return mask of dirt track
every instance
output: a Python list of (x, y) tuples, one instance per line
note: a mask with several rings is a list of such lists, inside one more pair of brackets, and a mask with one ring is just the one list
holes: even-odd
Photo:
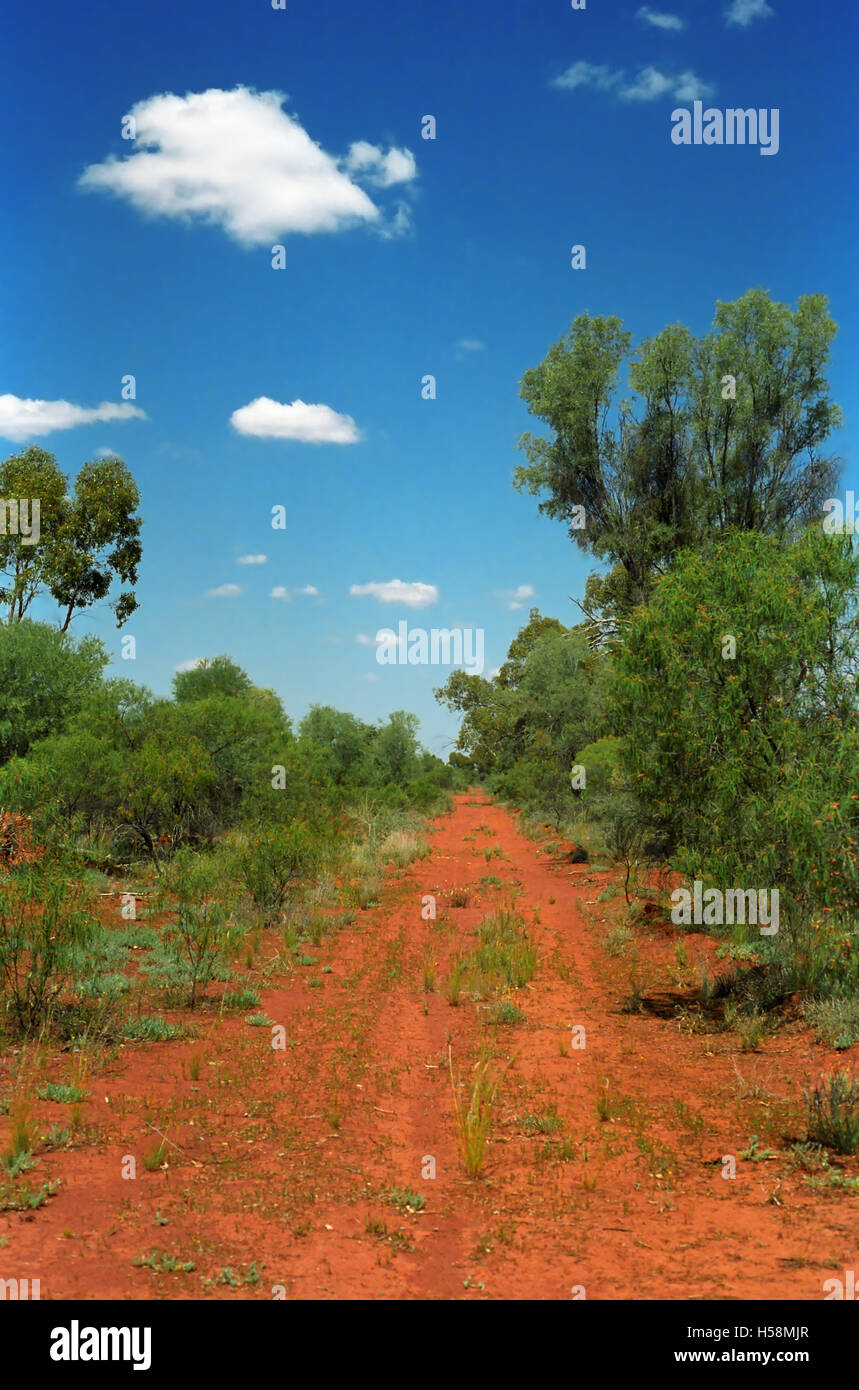
[[(624, 956), (609, 956), (602, 944), (623, 899), (598, 900), (613, 875), (551, 855), (517, 833), (506, 810), (462, 795), (453, 813), (434, 823), (431, 857), (388, 879), (383, 902), (308, 951), (315, 963), (265, 982), (259, 1009), (287, 1030), (285, 1050), (272, 1050), (270, 1029), (204, 1013), (195, 1040), (126, 1048), (103, 1072), (90, 1074), (84, 1116), (92, 1137), (72, 1149), (41, 1153), (29, 1181), (62, 1180), (58, 1194), (33, 1213), (0, 1213), (0, 1277), (39, 1278), (43, 1298), (271, 1298), (275, 1288), (288, 1298), (569, 1299), (581, 1287), (589, 1299), (821, 1299), (823, 1281), (857, 1264), (859, 1198), (841, 1189), (813, 1190), (790, 1159), (787, 1145), (802, 1134), (801, 1085), (851, 1058), (822, 1048), (797, 1018), (764, 1041), (758, 1053), (742, 1054), (734, 1033), (693, 1031), (694, 1015), (669, 1007), (671, 994), (690, 996), (698, 962), (713, 962), (714, 942), (649, 918)], [(491, 1027), (479, 1002), (449, 1003), (443, 992), (453, 954), (472, 948), (478, 921), (514, 891), (540, 962), (532, 983), (515, 996), (526, 1022)], [(499, 1087), (484, 1175), (467, 1178), (457, 1150), (448, 1043), (457, 1075), (467, 1079), (482, 1047), (492, 1046)], [(665, 1017), (624, 1010), (633, 977), (643, 998), (663, 997)], [(158, 1272), (132, 1262), (151, 1253), (195, 1264), (193, 1271)], [(158, 1141), (158, 1131), (169, 1139), (167, 1165), (147, 1171), (142, 1158)], [(421, 1213), (397, 1209), (390, 1189), (417, 1191), (427, 1202)], [(41, 1126), (62, 1121), (61, 1106), (38, 1103)], [(438, 920), (421, 920), (421, 898), (436, 896)], [(65, 1080), (67, 1059), (52, 1058), (47, 1074)], [(455, 887), (469, 887), (468, 906), (449, 906)], [(833, 1161), (834, 1170), (857, 1176), (856, 1158)], [(424, 964), (434, 960), (435, 991), (425, 990)], [(136, 1158), (136, 1178), (121, 1176), (126, 1155)], [(736, 1158), (736, 1178), (724, 1178), (723, 1156)], [(503, 886), (477, 886), (483, 876), (499, 877)], [(574, 1046), (573, 1029), (584, 1027), (584, 1048)]]

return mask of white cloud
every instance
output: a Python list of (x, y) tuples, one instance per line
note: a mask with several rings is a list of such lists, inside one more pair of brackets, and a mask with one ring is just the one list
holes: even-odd
[(578, 61), (554, 80), (552, 85), (564, 89), (573, 90), (582, 86), (593, 86), (603, 90), (609, 90), (618, 85), (623, 76), (623, 70), (612, 70), (606, 65), (596, 65), (583, 61)]
[(84, 408), (63, 400), (47, 401), (39, 399), (21, 398), (12, 394), (0, 395), (0, 437), (19, 442), (29, 438), (93, 423), (147, 418), (143, 410), (131, 405), (106, 402), (94, 408)]
[(496, 591), (496, 596), (507, 601), (508, 611), (515, 611), (521, 609), (524, 605), (524, 601), (534, 597), (535, 591), (534, 586), (527, 584), (522, 584), (511, 590), (504, 590)]
[(593, 65), (586, 62), (578, 62), (553, 81), (554, 86), (568, 90), (588, 87), (612, 92), (622, 101), (649, 101), (669, 95), (676, 100), (687, 101), (709, 98), (715, 90), (714, 84), (706, 83), (689, 70), (677, 74), (667, 74), (650, 65), (644, 67), (628, 81), (625, 69), (611, 69), (604, 65)]
[(381, 648), (397, 648), (399, 644), (399, 637), (391, 630), (380, 629), (373, 638), (361, 632), (356, 637), (356, 643), (364, 647)]
[(263, 396), (232, 412), (230, 422), (240, 434), (262, 438), (273, 438), (317, 444), (327, 443), (342, 444), (356, 443), (362, 436), (352, 416), (339, 414), (325, 404), (308, 404), (300, 400), (285, 404)]
[(235, 597), (243, 593), (242, 587), (232, 583), (226, 583), (218, 587), (207, 591), (206, 597), (211, 598), (228, 598)]
[(768, 18), (775, 13), (772, 7), (764, 0), (733, 0), (725, 12), (726, 24), (745, 27), (751, 24), (754, 20)]
[(245, 245), (271, 244), (286, 234), (335, 232), (362, 223), (395, 232), (397, 217), (389, 227), (383, 212), (355, 180), (362, 178), (381, 189), (412, 180), (417, 172), (413, 155), (406, 149), (383, 150), (364, 141), (353, 143), (345, 160), (328, 154), (283, 107), (285, 95), (275, 91), (259, 92), (240, 86), (230, 91), (214, 89), (182, 96), (166, 93), (146, 98), (130, 108), (137, 132), (130, 153), (88, 166), (79, 179), (81, 189), (108, 191), (131, 202), (141, 212), (159, 216), (202, 220), (218, 225), (232, 238)]
[(177, 673), (184, 673), (195, 669), (203, 663), (203, 658), (195, 658), (181, 662), (175, 669)]
[(458, 340), (457, 347), (460, 354), (467, 353), (475, 353), (485, 350), (485, 343), (480, 339), (464, 337)]
[(417, 168), (414, 156), (408, 149), (392, 147), (386, 154), (381, 148), (365, 141), (353, 142), (343, 165), (349, 174), (366, 177), (367, 181), (379, 187), (389, 187), (400, 182), (409, 182), (417, 176)]
[(667, 31), (682, 31), (686, 26), (686, 22), (680, 17), (671, 13), (653, 10), (650, 6), (644, 5), (636, 13), (636, 17), (643, 22)]
[(386, 582), (373, 582), (363, 585), (352, 585), (349, 592), (351, 596), (360, 597), (368, 596), (373, 597), (384, 603), (399, 603), (411, 607), (420, 608), (436, 602), (439, 595), (436, 586), (419, 582), (407, 583), (397, 579)]
[(263, 554), (248, 554), (238, 557), (237, 564), (245, 566), (249, 566), (266, 565), (268, 557)]
[(318, 596), (319, 592), (314, 586), (308, 585), (292, 590), (285, 586), (279, 585), (271, 589), (270, 597), (284, 601), (290, 600), (294, 595), (311, 597)]

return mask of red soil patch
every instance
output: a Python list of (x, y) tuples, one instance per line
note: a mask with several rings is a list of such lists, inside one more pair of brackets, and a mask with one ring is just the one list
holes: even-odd
[[(789, 1157), (789, 1143), (803, 1134), (802, 1086), (857, 1055), (827, 1051), (796, 1016), (747, 1056), (734, 1033), (712, 1031), (688, 1008), (696, 964), (715, 961), (711, 937), (667, 931), (657, 912), (646, 911), (625, 954), (608, 955), (603, 945), (624, 897), (600, 900), (615, 875), (539, 852), (500, 807), (463, 795), (452, 814), (433, 823), (432, 857), (389, 879), (382, 903), (307, 950), (316, 962), (264, 980), (259, 1010), (286, 1029), (285, 1050), (272, 1050), (270, 1029), (203, 1012), (191, 1018), (200, 1035), (191, 1041), (129, 1046), (88, 1079), (82, 1118), (92, 1133), (73, 1148), (41, 1153), (24, 1182), (61, 1181), (57, 1194), (32, 1213), (0, 1212), (0, 1277), (41, 1279), (42, 1298), (267, 1298), (356, 1299), (568, 1299), (582, 1286), (590, 1299), (821, 1299), (823, 1280), (857, 1264), (857, 1195), (812, 1189)], [(539, 958), (536, 976), (512, 997), (526, 1022), (490, 1027), (485, 1005), (466, 999), (453, 1008), (442, 993), (453, 955), (473, 950), (481, 917), (514, 891)], [(483, 1046), (493, 1046), (499, 1087), (483, 1176), (469, 1179), (458, 1154), (447, 1045), (459, 1075), (468, 1078)], [(132, 1263), (155, 1251), (195, 1265), (192, 1272), (158, 1272)], [(35, 1101), (40, 1126), (67, 1122), (68, 1107)], [(53, 1055), (37, 1078), (67, 1079), (70, 1058)], [(164, 1165), (148, 1172), (143, 1161), (163, 1135), (169, 1140)], [(398, 1209), (392, 1188), (426, 1198), (421, 1212)], [(623, 1012), (633, 987), (660, 1010)], [(424, 894), (437, 896), (438, 921), (421, 919)], [(859, 1159), (832, 1160), (832, 1170), (856, 1177)], [(437, 991), (425, 991), (424, 963), (433, 958)], [(467, 907), (449, 905), (455, 888), (469, 889)], [(7, 1088), (12, 1057), (0, 1063), (0, 1093)], [(122, 1178), (127, 1155), (136, 1158), (137, 1178)], [(722, 1177), (725, 1155), (736, 1160), (735, 1178)], [(282, 943), (272, 932), (265, 943), (271, 958)], [(503, 887), (479, 886), (483, 876), (501, 878)], [(494, 846), (506, 857), (485, 860), (482, 851)]]

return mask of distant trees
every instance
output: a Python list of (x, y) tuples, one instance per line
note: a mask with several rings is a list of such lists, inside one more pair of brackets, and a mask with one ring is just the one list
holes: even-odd
[(139, 492), (126, 465), (114, 456), (84, 463), (70, 493), (67, 479), (50, 453), (35, 446), (0, 463), (0, 499), (39, 500), (39, 535), (36, 543), (8, 525), (0, 536), (0, 603), (7, 605), (7, 623), (23, 620), (37, 594), (47, 591), (60, 606), (61, 629), (66, 632), (75, 613), (107, 597), (115, 580), (125, 586), (111, 605), (120, 628), (138, 606), (134, 592), (142, 550), (140, 539)]

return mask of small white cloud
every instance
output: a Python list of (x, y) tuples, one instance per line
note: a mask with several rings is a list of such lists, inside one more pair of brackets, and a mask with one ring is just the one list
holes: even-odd
[(509, 611), (516, 611), (522, 608), (526, 599), (534, 598), (535, 592), (534, 586), (527, 584), (522, 584), (511, 590), (504, 590), (496, 591), (496, 597), (506, 600)]
[(686, 26), (685, 20), (675, 14), (653, 10), (650, 6), (644, 5), (636, 13), (636, 17), (643, 22), (655, 27), (668, 31), (682, 31)]
[(377, 673), (373, 672), (367, 672), (362, 674), (362, 679), (371, 682), (376, 682), (379, 678)]
[(629, 81), (624, 69), (610, 69), (604, 65), (595, 65), (579, 61), (554, 81), (553, 86), (569, 90), (588, 87), (611, 92), (621, 101), (650, 101), (669, 95), (676, 100), (686, 101), (709, 98), (715, 90), (713, 84), (706, 83), (690, 70), (677, 74), (667, 74), (650, 65), (644, 67)]
[(766, 0), (733, 0), (725, 12), (726, 23), (730, 26), (748, 27), (755, 19), (765, 19), (776, 13)]
[(130, 151), (86, 167), (78, 182), (81, 189), (107, 191), (125, 199), (145, 214), (215, 223), (230, 237), (245, 245), (272, 244), (288, 233), (333, 233), (363, 222), (389, 232), (383, 211), (349, 173), (383, 189), (415, 178), (415, 159), (408, 150), (393, 148), (386, 153), (364, 141), (354, 142), (344, 160), (328, 154), (284, 108), (285, 94), (239, 86), (232, 90), (211, 89), (182, 96), (167, 92), (141, 100), (130, 109), (136, 132)]
[(111, 448), (102, 447), (94, 450), (94, 457), (100, 459), (120, 457), (117, 452), (117, 451)]
[(380, 187), (389, 187), (398, 183), (409, 182), (417, 176), (416, 160), (409, 149), (392, 148), (386, 153), (379, 147), (364, 141), (353, 142), (343, 164), (348, 174), (366, 178), (368, 182)]
[(0, 436), (16, 442), (58, 431), (99, 422), (146, 419), (145, 413), (134, 405), (105, 402), (95, 408), (84, 408), (62, 400), (50, 401), (18, 397), (12, 394), (0, 395)]
[(266, 565), (268, 557), (264, 554), (249, 554), (238, 557), (237, 563), (244, 566), (251, 566)]
[(195, 669), (203, 663), (203, 658), (194, 658), (181, 662), (175, 669), (176, 673), (184, 673)]
[(205, 597), (212, 598), (231, 598), (240, 595), (243, 591), (241, 586), (231, 583), (226, 583), (208, 591)]
[(263, 396), (234, 411), (229, 422), (242, 435), (264, 438), (271, 438), (316, 444), (331, 443), (343, 445), (356, 443), (362, 436), (352, 416), (339, 414), (325, 404), (308, 404), (300, 400), (285, 405)]
[(296, 593), (303, 596), (314, 597), (319, 595), (318, 589), (312, 585), (306, 585), (296, 590)]
[(275, 586), (271, 591), (270, 597), (277, 600), (286, 601), (290, 600), (290, 592), (288, 588), (284, 586)]
[(406, 606), (420, 608), (436, 602), (439, 596), (437, 586), (419, 582), (407, 583), (397, 579), (386, 582), (373, 582), (363, 585), (352, 585), (349, 592), (351, 596), (359, 597), (370, 596), (384, 603), (400, 603)]
[(476, 353), (485, 350), (485, 344), (481, 339), (464, 337), (460, 339), (457, 344), (457, 349), (461, 354), (470, 353)]
[(573, 90), (585, 86), (592, 86), (602, 90), (611, 90), (622, 80), (623, 70), (611, 70), (607, 65), (597, 65), (584, 61), (578, 61), (554, 80), (552, 85), (564, 89)]

